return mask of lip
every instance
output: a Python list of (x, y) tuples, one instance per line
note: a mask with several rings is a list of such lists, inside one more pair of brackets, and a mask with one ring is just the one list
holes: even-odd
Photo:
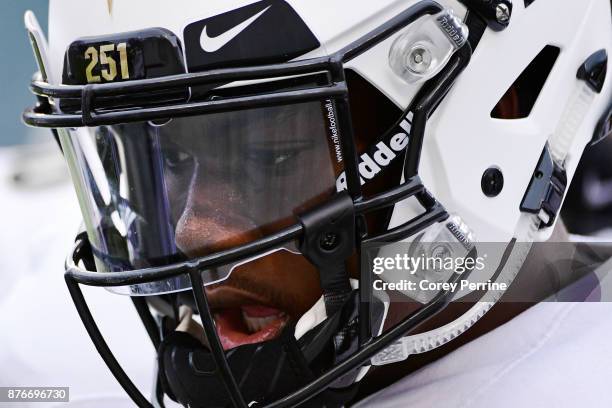
[(282, 310), (282, 307), (271, 303), (268, 299), (262, 296), (243, 289), (238, 288), (224, 284), (205, 288), (209, 304), (212, 310), (218, 309), (233, 308), (249, 305), (261, 305)]
[[(250, 291), (223, 284), (210, 288), (205, 288), (215, 323), (217, 333), (224, 349), (228, 350), (241, 345), (257, 343), (273, 339), (279, 335), (289, 318), (282, 310), (274, 305), (266, 298)], [(249, 332), (242, 316), (250, 307), (255, 311), (266, 312), (276, 310), (280, 313), (268, 324), (256, 332)]]

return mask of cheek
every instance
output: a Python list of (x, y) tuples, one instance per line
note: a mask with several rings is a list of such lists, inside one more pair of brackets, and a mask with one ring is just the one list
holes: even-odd
[(322, 293), (320, 288), (319, 275), (315, 267), (302, 256), (286, 252), (278, 252), (257, 260), (236, 269), (230, 279), (229, 284), (262, 291), (274, 304), (287, 312), (293, 319), (297, 319), (309, 309), (320, 297)]

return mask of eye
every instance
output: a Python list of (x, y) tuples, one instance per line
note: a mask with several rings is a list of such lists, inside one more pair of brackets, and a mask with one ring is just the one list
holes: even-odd
[(299, 149), (284, 149), (280, 150), (276, 149), (255, 149), (250, 152), (249, 157), (250, 160), (260, 166), (267, 167), (273, 167), (288, 164), (292, 158), (294, 158), (299, 153)]
[(164, 150), (164, 162), (167, 167), (174, 170), (190, 165), (193, 161), (193, 157), (188, 153), (182, 150), (176, 146), (172, 146), (174, 147)]

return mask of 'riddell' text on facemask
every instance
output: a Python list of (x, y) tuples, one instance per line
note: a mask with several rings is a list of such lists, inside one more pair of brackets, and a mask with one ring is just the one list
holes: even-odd
[[(369, 180), (373, 178), (391, 163), (408, 144), (409, 137), (411, 126), (412, 112), (409, 112), (396, 129), (391, 134), (387, 141), (382, 140), (376, 144), (374, 149), (368, 153), (363, 153), (360, 157), (360, 162), (358, 166), (361, 185), (365, 184)], [(346, 173), (342, 172), (338, 177), (336, 181), (337, 192), (347, 189)]]

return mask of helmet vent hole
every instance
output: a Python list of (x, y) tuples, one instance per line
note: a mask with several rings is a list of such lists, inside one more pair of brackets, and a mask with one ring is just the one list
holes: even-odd
[(547, 45), (540, 52), (524, 70), (501, 98), (491, 112), (491, 117), (498, 119), (518, 119), (528, 117), (532, 110), (558, 57), (560, 50), (558, 47)]

